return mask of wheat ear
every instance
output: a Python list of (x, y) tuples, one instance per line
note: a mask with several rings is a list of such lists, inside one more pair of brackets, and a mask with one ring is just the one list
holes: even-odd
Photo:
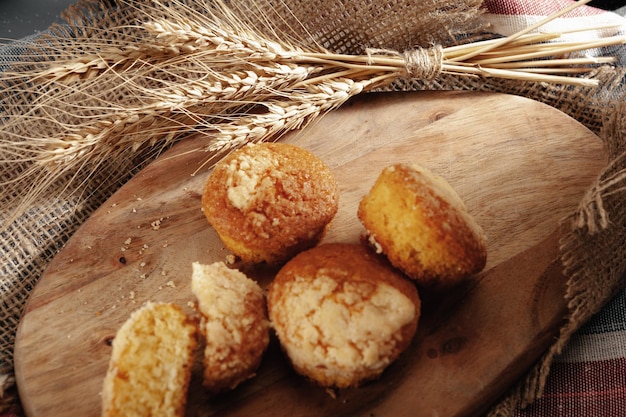
[[(432, 79), (443, 73), (467, 76), (495, 77), (529, 81), (554, 82), (586, 86), (597, 86), (597, 80), (566, 75), (589, 71), (580, 65), (611, 63), (611, 58), (594, 59), (566, 57), (540, 61), (536, 59), (626, 42), (623, 37), (611, 37), (597, 41), (570, 43), (551, 43), (545, 42), (559, 37), (555, 34), (516, 34), (504, 39), (451, 47), (419, 48), (401, 53), (387, 50), (369, 49), (365, 55), (350, 55), (334, 54), (327, 51), (306, 51), (292, 45), (284, 45), (277, 41), (265, 39), (248, 28), (226, 25), (213, 21), (179, 23), (161, 19), (144, 23), (143, 28), (153, 36), (153, 42), (141, 51), (156, 51), (160, 54), (170, 53), (172, 57), (161, 62), (164, 71), (168, 71), (184, 58), (185, 66), (206, 70), (206, 76), (187, 82), (172, 83), (164, 88), (137, 88), (136, 93), (150, 103), (147, 110), (138, 111), (137, 126), (146, 127), (144, 119), (160, 111), (163, 122), (178, 121), (171, 126), (179, 128), (197, 120), (200, 130), (217, 134), (215, 143), (224, 144), (229, 142), (218, 135), (231, 129), (228, 125), (234, 114), (241, 114), (246, 116), (232, 123), (239, 126), (251, 120), (242, 109), (271, 100), (289, 100), (307, 93), (308, 87), (335, 79), (363, 83), (365, 91), (383, 86), (401, 77), (409, 78)], [(83, 152), (81, 148), (64, 146), (65, 160), (73, 159), (72, 152)], [(52, 149), (51, 158), (41, 158), (43, 164), (60, 159), (61, 151)], [(100, 130), (99, 140), (105, 140), (106, 134), (125, 131), (112, 128)], [(185, 117), (189, 122), (180, 122), (176, 112), (186, 112), (191, 117)], [(208, 115), (220, 119), (219, 126), (205, 121)], [(116, 115), (116, 120), (97, 123), (118, 125), (120, 118)], [(149, 130), (143, 129), (146, 139), (150, 143)], [(89, 142), (82, 138), (72, 137), (80, 143)], [(92, 138), (89, 127), (84, 137)], [(545, 21), (550, 20), (563, 13), (558, 13)], [(211, 149), (220, 147), (212, 144)]]

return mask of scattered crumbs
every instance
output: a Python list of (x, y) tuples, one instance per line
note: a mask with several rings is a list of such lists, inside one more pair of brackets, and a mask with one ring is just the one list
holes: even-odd
[(176, 288), (176, 286), (174, 282), (170, 280), (170, 281), (167, 282), (166, 285), (167, 286), (171, 288)]
[(139, 225), (138, 224), (137, 229), (141, 229), (141, 225)]
[(162, 269), (161, 274), (162, 276), (166, 276), (166, 272), (163, 270)]
[(165, 243), (161, 246), (164, 248), (168, 247), (169, 245), (169, 244), (166, 240)]
[(184, 187), (183, 190), (183, 191), (187, 192), (185, 191), (188, 191), (188, 187)]
[(114, 203), (110, 206), (112, 207), (116, 207), (117, 205), (117, 203)]
[(151, 225), (153, 230), (159, 230), (160, 228), (161, 223), (162, 219), (160, 219), (152, 222)]
[(372, 234), (368, 232), (368, 242), (374, 247), (375, 251), (377, 254), (381, 254), (383, 251), (382, 247), (376, 240), (373, 234)]
[(328, 388), (327, 387), (326, 392), (332, 399), (336, 399), (337, 398), (335, 390), (331, 389), (332, 388)]
[(141, 266), (142, 268), (146, 266), (146, 262), (141, 262), (140, 264), (140, 268)]
[(139, 254), (142, 255), (143, 255), (144, 251), (145, 250), (149, 248), (150, 247), (146, 244), (143, 244), (142, 248), (139, 250)]
[(129, 295), (129, 299), (132, 300), (136, 299), (135, 298), (135, 293), (134, 291), (130, 291)]
[(111, 310), (116, 309), (117, 306), (116, 305), (112, 305), (111, 308)]
[(195, 309), (195, 307), (196, 307), (194, 302), (192, 301), (188, 301), (187, 304), (187, 306), (193, 309)]
[(142, 201), (142, 198), (141, 197), (137, 197), (136, 201), (137, 200), (138, 201)]
[(85, 246), (87, 247), (87, 249), (91, 250), (92, 248), (92, 246), (90, 245)]
[(132, 211), (133, 213), (137, 213), (137, 209), (135, 208), (133, 208)]
[(124, 242), (125, 245), (130, 245), (132, 241), (133, 240), (129, 237), (130, 238), (127, 238)]
[(146, 274), (141, 274), (140, 277), (141, 279), (145, 279), (146, 278)]
[(84, 300), (83, 305), (87, 305), (88, 303), (89, 302), (85, 301)]
[(125, 247), (121, 247), (120, 250), (121, 252), (125, 252), (126, 250), (126, 248)]
[(226, 263), (231, 265), (235, 264), (236, 260), (236, 259), (235, 255), (231, 254), (230, 254), (226, 256)]
[(73, 263), (74, 261), (74, 259), (72, 258), (70, 258), (69, 263)]
[(162, 285), (161, 287), (160, 285), (158, 288), (159, 291), (163, 289)]

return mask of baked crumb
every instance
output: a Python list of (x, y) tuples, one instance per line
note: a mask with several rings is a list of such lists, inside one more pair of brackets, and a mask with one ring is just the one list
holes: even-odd
[(152, 229), (155, 230), (155, 231), (160, 229), (161, 223), (163, 219), (160, 219), (153, 221), (151, 224)]

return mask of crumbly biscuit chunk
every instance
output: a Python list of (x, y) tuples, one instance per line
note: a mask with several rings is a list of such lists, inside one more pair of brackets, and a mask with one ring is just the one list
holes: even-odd
[(149, 303), (131, 314), (129, 318), (119, 329), (112, 343), (112, 353), (104, 382), (102, 396), (102, 417), (137, 417), (160, 416), (183, 417), (185, 409), (187, 391), (189, 384), (196, 341), (197, 325), (178, 306), (167, 303)]
[(199, 311), (203, 317), (200, 329), (206, 340), (203, 363), (204, 367), (203, 385), (212, 393), (232, 389), (242, 382), (254, 376), (269, 342), (269, 323), (266, 312), (265, 296), (257, 283), (238, 270), (229, 268), (221, 261), (210, 265), (194, 263), (191, 286), (193, 294), (197, 297)]

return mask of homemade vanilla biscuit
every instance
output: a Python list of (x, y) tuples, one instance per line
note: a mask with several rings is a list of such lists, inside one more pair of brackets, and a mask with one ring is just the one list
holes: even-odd
[(167, 303), (148, 303), (133, 313), (119, 329), (112, 343), (112, 352), (102, 391), (102, 417), (138, 417), (165, 416), (180, 417), (184, 416), (188, 389), (196, 344), (197, 324), (184, 313), (180, 307)]
[(247, 144), (217, 163), (207, 181), (202, 198), (202, 207), (207, 220), (217, 232), (225, 246), (244, 261), (253, 263), (264, 262), (272, 264), (282, 263), (298, 252), (313, 246), (318, 243), (338, 208), (338, 187), (332, 172), (320, 159), (304, 149), (284, 143)]
[(208, 265), (193, 263), (191, 288), (198, 301), (198, 309), (202, 317), (200, 329), (206, 340), (203, 358), (204, 373), (203, 384), (208, 391), (215, 393), (232, 389), (242, 382), (254, 376), (269, 342), (269, 322), (267, 318), (265, 296), (257, 283), (238, 270), (228, 268), (222, 261)]
[(487, 252), (484, 234), (476, 220), (468, 213), (464, 203), (452, 187), (442, 178), (435, 175), (427, 169), (418, 165), (397, 164), (384, 169), (367, 195), (361, 200), (358, 210), (358, 216), (365, 227), (372, 245), (387, 256), (392, 264), (422, 285), (434, 287), (448, 287), (456, 284), (465, 278), (482, 270), (486, 263)]
[(377, 255), (361, 245), (345, 244), (324, 244), (299, 254), (284, 265), (270, 286), (268, 297), (269, 316), (281, 345), (296, 371), (310, 378), (323, 386), (341, 388), (358, 386), (364, 381), (376, 378), (406, 349), (415, 334), (420, 313), (420, 300), (414, 283), (404, 278), (390, 266), (380, 261)]

